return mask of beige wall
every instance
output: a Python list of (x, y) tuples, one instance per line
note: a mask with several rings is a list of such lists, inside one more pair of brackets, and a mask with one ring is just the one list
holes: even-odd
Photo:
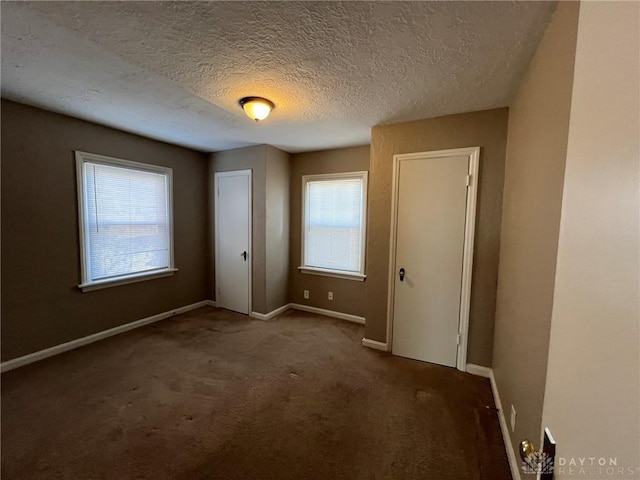
[(289, 245), (289, 201), (290, 197), (289, 192), (290, 179), (289, 154), (271, 146), (267, 146), (266, 151), (266, 297), (266, 311), (270, 312), (288, 303)]
[[(206, 156), (196, 152), (8, 101), (2, 99), (2, 145), (2, 217), (2, 360), (8, 360), (149, 316), (207, 299), (206, 188)], [(76, 287), (80, 282), (80, 259), (74, 150), (79, 150), (173, 168), (175, 264), (179, 271), (173, 276), (83, 293)]]
[[(213, 185), (215, 172), (252, 169), (252, 311), (265, 314), (282, 305), (288, 289), (287, 280), (287, 255), (282, 252), (289, 248), (286, 243), (289, 237), (288, 224), (288, 157), (288, 153), (267, 145), (258, 145), (213, 153), (210, 155), (209, 182), (209, 214), (213, 219), (214, 205)], [(210, 259), (210, 296), (215, 300), (215, 270), (214, 221), (210, 225), (209, 243), (211, 252)]]
[[(640, 478), (640, 222), (640, 4), (636, 2), (583, 2), (580, 7), (561, 222), (543, 420), (543, 426), (549, 426), (558, 443), (558, 455), (567, 459), (580, 457), (615, 458), (624, 473), (583, 475), (579, 478)], [(578, 478), (567, 469), (556, 471), (556, 478)]]
[[(347, 148), (297, 154), (291, 155), (290, 212), (291, 237), (289, 264), (289, 302), (297, 303), (365, 317), (366, 300), (365, 295), (365, 282), (301, 273), (298, 269), (301, 263), (302, 201), (302, 175), (334, 173), (369, 170), (370, 150), (369, 146)], [(305, 289), (311, 291), (309, 300), (302, 298)], [(334, 301), (327, 300), (328, 291), (334, 292)]]
[(468, 356), (468, 362), (487, 366), (491, 365), (501, 215), (508, 112), (506, 108), (443, 117), (392, 125), (373, 127), (372, 135), (369, 187), (367, 247), (366, 314), (365, 338), (386, 342), (390, 224), (393, 155), (398, 154), (477, 146), (481, 146), (479, 188), (478, 197), (472, 287)]
[(558, 238), (567, 142), (579, 4), (575, 2), (560, 2), (510, 108), (501, 241), (499, 279), (496, 311), (493, 368), (506, 418), (513, 403), (517, 412), (516, 430), (510, 436), (515, 449), (523, 438), (538, 439), (541, 421), (558, 242)]

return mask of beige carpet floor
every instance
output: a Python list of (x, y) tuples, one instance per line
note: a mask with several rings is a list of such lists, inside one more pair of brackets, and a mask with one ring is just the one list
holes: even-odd
[(326, 480), (417, 480), (504, 480), (511, 479), (489, 381), (453, 369), (405, 359), (360, 346), (364, 328), (356, 324), (292, 310), (266, 323), (223, 310), (206, 307), (72, 351), (2, 375), (2, 426), (1, 479), (89, 479), (280, 480), (293, 479)]

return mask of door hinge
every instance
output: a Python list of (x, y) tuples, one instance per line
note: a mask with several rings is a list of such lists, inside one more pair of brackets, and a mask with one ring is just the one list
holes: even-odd
[(457, 345), (461, 345), (460, 344), (461, 335), (459, 334), (457, 334), (456, 343)]
[(466, 180), (466, 185), (468, 188), (471, 184), (471, 177), (472, 177), (471, 175), (467, 175)]

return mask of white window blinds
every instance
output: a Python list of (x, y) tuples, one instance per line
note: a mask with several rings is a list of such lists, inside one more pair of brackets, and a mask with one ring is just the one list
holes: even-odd
[(364, 217), (366, 182), (366, 175), (358, 173), (350, 176), (305, 176), (304, 249), (303, 266), (317, 268), (363, 274)]
[(84, 160), (82, 164), (83, 211), (82, 219), (84, 223), (84, 284), (172, 268), (171, 251), (170, 188), (170, 169), (148, 170), (144, 168), (129, 166), (141, 164), (119, 165)]

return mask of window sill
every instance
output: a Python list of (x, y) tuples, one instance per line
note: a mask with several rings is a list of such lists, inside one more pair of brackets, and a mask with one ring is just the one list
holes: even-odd
[(77, 287), (85, 292), (113, 287), (150, 280), (174, 275), (179, 270), (176, 268), (170, 268), (159, 271), (155, 271), (150, 273), (135, 274), (124, 277), (120, 277), (116, 279), (112, 279), (82, 284)]
[(356, 281), (364, 281), (367, 275), (356, 273), (350, 273), (342, 271), (336, 270), (325, 269), (310, 267), (303, 267), (301, 266), (297, 268), (301, 273), (338, 278)]

